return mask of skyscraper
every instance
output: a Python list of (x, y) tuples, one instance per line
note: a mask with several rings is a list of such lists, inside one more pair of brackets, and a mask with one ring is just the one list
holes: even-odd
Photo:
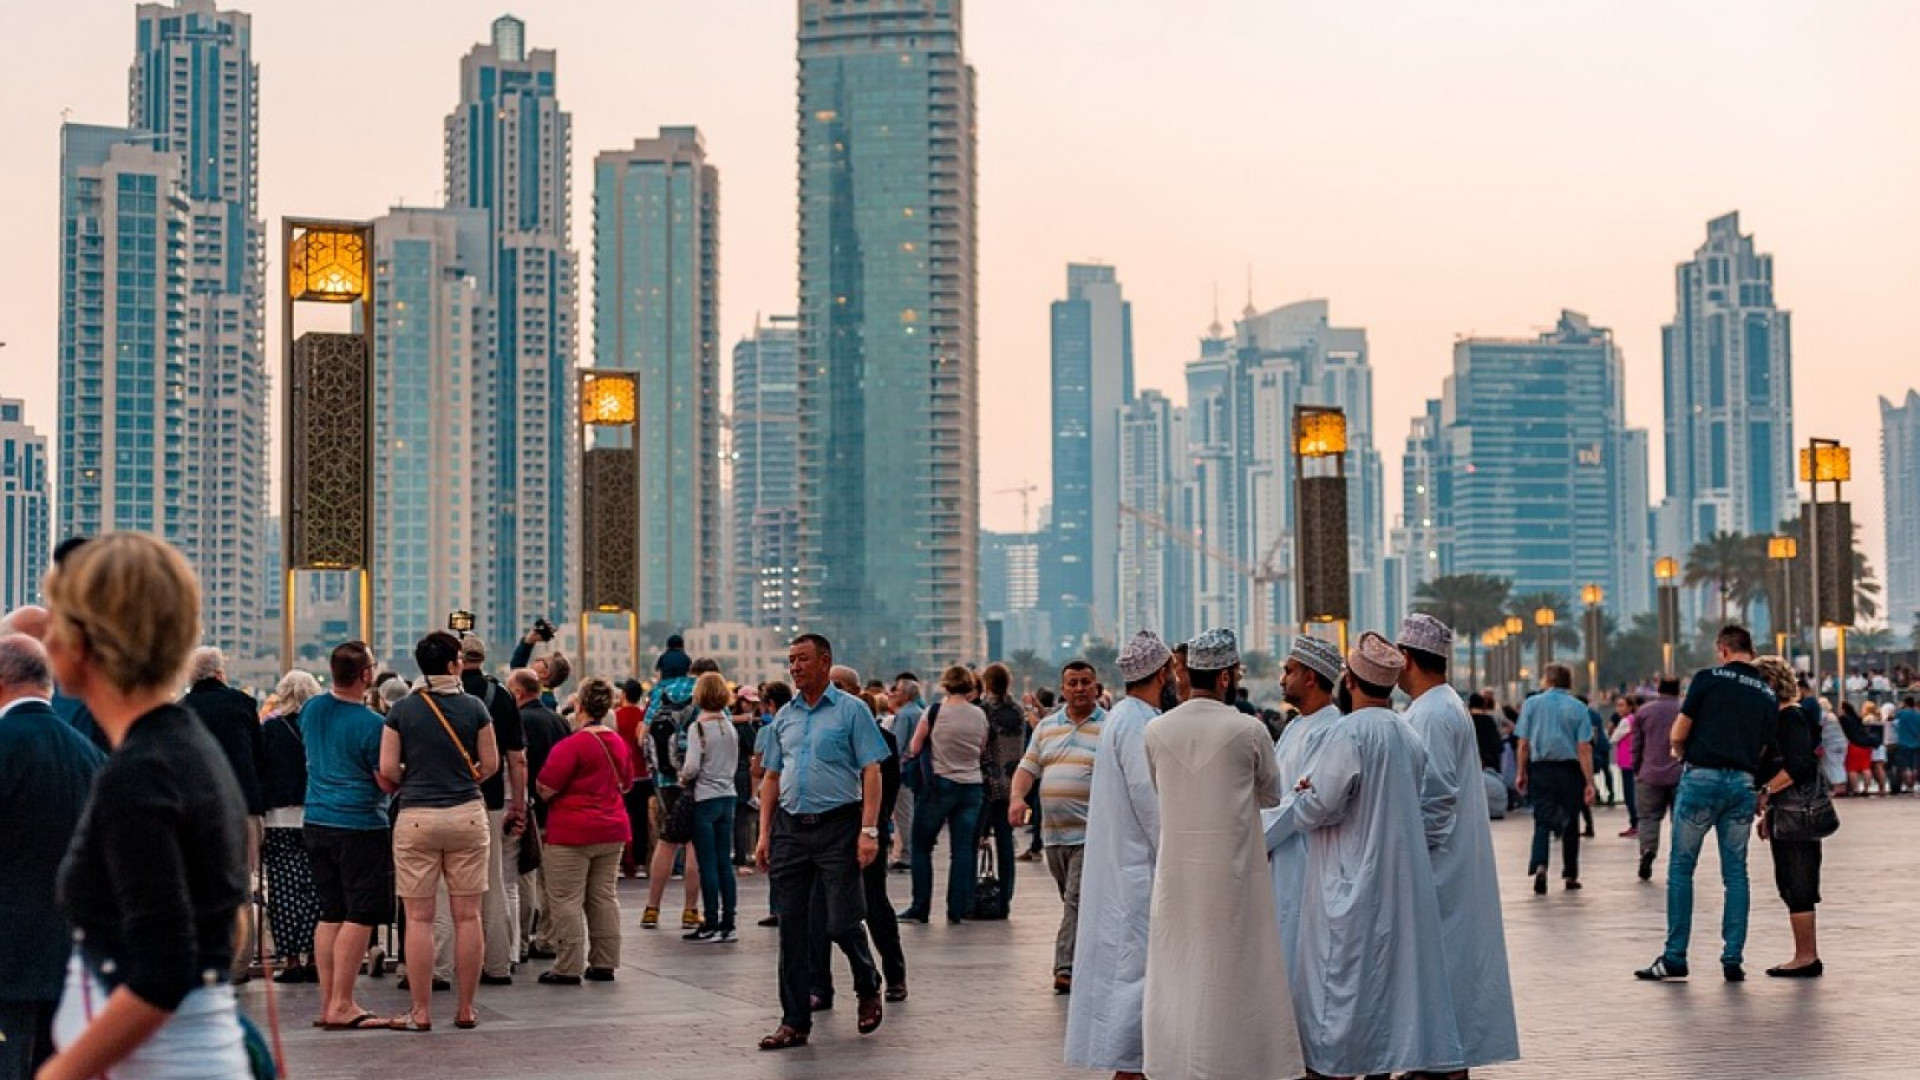
[(760, 323), (734, 347), (732, 375), (732, 507), (734, 530), (736, 620), (755, 627), (776, 629), (791, 635), (800, 631), (797, 484), (797, 330), (794, 316), (775, 315)]
[(1772, 256), (1757, 253), (1752, 236), (1741, 234), (1737, 212), (1709, 221), (1706, 242), (1676, 270), (1676, 315), (1662, 333), (1666, 431), (1666, 501), (1661, 518), (1660, 554), (1684, 556), (1690, 546), (1719, 532), (1771, 533), (1797, 513), (1792, 406), (1790, 316), (1775, 305)]
[(23, 400), (0, 397), (0, 613), (30, 603), (42, 603), (41, 588), (51, 550), (47, 447), (45, 438), (27, 424)]
[(1410, 610), (1413, 598), (1423, 584), (1453, 572), (1452, 481), (1440, 399), (1428, 399), (1422, 413), (1412, 420), (1402, 459), (1402, 516), (1392, 535), (1392, 549), (1401, 566), (1397, 595), (1388, 598), (1387, 623)]
[(197, 535), (187, 497), (188, 475), (199, 467), (199, 445), (188, 422), (189, 376), (186, 344), (189, 216), (180, 155), (155, 146), (156, 137), (127, 129), (68, 123), (61, 128), (61, 197), (58, 455), (58, 537), (96, 534), (117, 530), (148, 531), (192, 553)]
[(184, 458), (191, 463), (167, 495), (186, 507), (178, 543), (198, 571), (203, 591), (203, 635), (237, 660), (265, 659), (258, 599), (276, 561), (266, 546), (269, 378), (265, 350), (265, 242), (258, 197), (259, 72), (251, 57), (251, 18), (245, 13), (220, 10), (212, 0), (178, 0), (173, 5), (146, 3), (136, 9), (136, 51), (130, 68), (129, 127), (153, 135), (153, 147), (177, 155), (189, 218), (185, 265), (187, 293), (181, 339), (185, 369)]
[(1625, 424), (1622, 362), (1609, 330), (1592, 326), (1584, 315), (1563, 311), (1555, 329), (1531, 340), (1479, 338), (1457, 341), (1441, 409), (1443, 456), (1450, 477), (1452, 553), (1451, 572), (1491, 574), (1509, 579), (1516, 594), (1551, 592), (1574, 598), (1585, 583), (1598, 583), (1613, 598), (1621, 593), (1621, 550), (1644, 550), (1644, 509), (1627, 501), (1645, 486), (1630, 479), (1630, 439)]
[(595, 367), (638, 371), (638, 466), (640, 477), (640, 620), (665, 620), (682, 629), (721, 616), (722, 566), (719, 355), (719, 178), (696, 127), (665, 127), (656, 138), (636, 140), (632, 149), (603, 152), (595, 159)]
[(865, 669), (930, 668), (981, 654), (977, 608), (979, 485), (974, 73), (963, 56), (961, 0), (799, 0), (799, 408), (801, 427), (801, 541), (809, 587), (807, 621), (831, 634), (841, 655)]
[(1043, 585), (1054, 631), (1066, 649), (1077, 649), (1084, 637), (1121, 641), (1119, 580), (1120, 416), (1134, 394), (1130, 311), (1112, 267), (1072, 264), (1067, 267), (1067, 298), (1051, 305), (1052, 520)]
[(566, 625), (575, 609), (577, 562), (571, 541), (576, 458), (576, 260), (569, 241), (571, 123), (557, 101), (557, 58), (552, 50), (526, 50), (524, 23), (505, 15), (492, 24), (491, 42), (475, 46), (461, 62), (461, 100), (445, 122), (447, 206), (485, 210), (491, 235), (486, 273), (493, 286), (495, 327), (491, 365), (493, 410), (487, 498), (492, 512), (493, 573), (483, 595), (482, 630), (515, 637), (540, 616)]
[(497, 403), (490, 352), (494, 294), (488, 274), (490, 244), (486, 215), (479, 210), (396, 208), (374, 222), (375, 309), (374, 442), (375, 446), (373, 627), (375, 655), (400, 670), (407, 670), (413, 642), (456, 609), (475, 610), (487, 593), (494, 559), (489, 439)]
[(1896, 636), (1905, 635), (1920, 617), (1920, 498), (1915, 495), (1920, 492), (1920, 391), (1910, 390), (1899, 407), (1881, 397), (1882, 439), (1881, 448), (1885, 520), (1887, 581), (1886, 604), (1888, 621)]
[[(1142, 517), (1131, 513), (1118, 522), (1119, 612), (1116, 640), (1124, 641), (1138, 629), (1151, 629), (1170, 640), (1186, 640), (1198, 632), (1191, 619), (1191, 550)], [(1120, 498), (1129, 506), (1171, 524), (1182, 518), (1186, 490), (1191, 481), (1186, 409), (1173, 406), (1159, 390), (1145, 390), (1121, 410), (1118, 453)]]

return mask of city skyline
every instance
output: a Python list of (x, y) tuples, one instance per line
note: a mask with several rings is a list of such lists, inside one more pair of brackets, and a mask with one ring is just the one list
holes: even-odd
[[(1781, 303), (1794, 311), (1796, 360), (1845, 377), (1801, 382), (1795, 437), (1832, 434), (1860, 450), (1855, 496), (1870, 559), (1881, 569), (1879, 485), (1870, 482), (1875, 394), (1903, 395), (1905, 345), (1890, 313), (1915, 286), (1916, 271), (1898, 258), (1920, 230), (1904, 199), (1917, 172), (1913, 145), (1891, 135), (1912, 125), (1911, 77), (1855, 57), (1901, 39), (1915, 17), (1888, 7), (1832, 13), (1814, 23), (1782, 6), (1768, 18), (1721, 24), (1727, 5), (1657, 15), (1649, 4), (1582, 21), (1583, 55), (1570, 61), (1556, 46), (1560, 15), (1506, 19), (1462, 57), (1472, 74), (1423, 68), (1415, 46), (1457, 41), (1461, 30), (1424, 13), (1369, 27), (1366, 5), (1283, 14), (1216, 3), (1178, 24), (1139, 5), (1112, 4), (1093, 44), (1114, 46), (1114, 64), (1143, 56), (1130, 35), (1157, 30), (1167, 72), (1190, 71), (1203, 42), (1220, 70), (1178, 84), (1191, 121), (1144, 148), (1117, 138), (1147, 90), (1114, 83), (1111, 97), (1087, 99), (1041, 65), (1036, 44), (1087, 17), (1084, 4), (1015, 16), (983, 3), (968, 7), (967, 55), (982, 72), (982, 391), (997, 437), (982, 442), (983, 493), (1045, 480), (1047, 428), (1035, 374), (1047, 334), (1039, 304), (1058, 297), (1058, 265), (1092, 255), (1125, 269), (1135, 310), (1139, 385), (1165, 387), (1173, 398), (1219, 283), (1234, 308), (1248, 262), (1260, 307), (1326, 295), (1349, 323), (1368, 327), (1377, 374), (1376, 444), (1395, 439), (1444, 368), (1454, 334), (1537, 327), (1538, 312), (1573, 306), (1616, 330), (1628, 370), (1628, 423), (1654, 425), (1660, 414), (1658, 327), (1672, 318), (1672, 269), (1697, 246), (1701, 223), (1734, 209), (1782, 266)], [(700, 123), (729, 169), (729, 244), (725, 340), (736, 340), (755, 312), (787, 310), (792, 302), (791, 122), (792, 23), (781, 18), (742, 22), (748, 6), (713, 4), (702, 18), (581, 5), (576, 9), (521, 8), (533, 40), (559, 51), (575, 115), (574, 196), (583, 193), (583, 154), (683, 118)], [(262, 217), (299, 213), (373, 217), (403, 193), (415, 205), (436, 205), (437, 120), (447, 67), (500, 12), (495, 5), (454, 5), (445, 13), (384, 12), (432, 92), (415, 98), (404, 62), (381, 85), (382, 120), (414, 132), (363, 179), (330, 179), (323, 189), (299, 176), (298, 141), (339, 121), (301, 99), (293, 62), (306, 42), (327, 39), (327, 21), (286, 9), (255, 13), (255, 56), (264, 64)], [(63, 69), (20, 86), (6, 130), (28, 149), (6, 190), (23, 206), (46, 205), (52, 102), (75, 105), (75, 120), (113, 120), (118, 111), (90, 81), (123, 79), (129, 4), (95, 4), (50, 19)], [(1407, 78), (1444, 73), (1427, 100), (1409, 101), (1381, 88), (1334, 96), (1320, 121), (1247, 103), (1254, 94), (1299, 93), (1313, 64), (1271, 86), (1232, 74), (1246, 37), (1284, 57), (1310, 45), (1365, 66), (1409, 62)], [(1176, 188), (1149, 164), (1160, 155), (1199, 152), (1260, 115), (1282, 136), (1312, 137), (1366, 152), (1324, 170), (1332, 179), (1262, 169), (1260, 147), (1230, 166), (1182, 173)], [(3, 390), (28, 399), (28, 420), (50, 431), (51, 285), (25, 279), (7, 294)], [(722, 42), (742, 67), (771, 74), (724, 81), (665, 63), (610, 66), (592, 29), (642, 28), (677, 42)], [(1621, 145), (1605, 162), (1580, 154), (1578, 170), (1501, 147), (1499, 135), (1572, 105), (1590, 136)], [(1782, 65), (1771, 85), (1738, 89), (1694, 76), (1694, 51), (1735, 50)], [(1662, 133), (1661, 93), (1704, 109), (1724, 96), (1746, 103), (1708, 133)], [(1419, 166), (1388, 181), (1362, 179), (1344, 201), (1324, 197), (1399, 138)], [(1497, 214), (1446, 174), (1448, 162), (1463, 152), (1481, 155), (1469, 174), (1506, 204)], [(1485, 97), (1476, 87), (1530, 77), (1531, 105)], [(1018, 527), (1018, 499), (985, 495), (985, 524)], [(1635, 58), (1631, 81), (1585, 57), (1611, 48)], [(53, 250), (47, 223), (29, 220), (27, 250)], [(1486, 4), (1458, 20), (1484, 32), (1502, 8)], [(640, 73), (647, 89), (611, 94), (616, 80)], [(1470, 152), (1440, 145), (1461, 133), (1480, 135)], [(1802, 164), (1823, 157), (1856, 166), (1842, 172)], [(1659, 177), (1620, 183), (1658, 158)], [(1115, 198), (1131, 203), (1133, 222), (1111, 212)], [(1023, 113), (1059, 117), (1055, 124), (1022, 124)], [(371, 63), (388, 45), (365, 43)]]

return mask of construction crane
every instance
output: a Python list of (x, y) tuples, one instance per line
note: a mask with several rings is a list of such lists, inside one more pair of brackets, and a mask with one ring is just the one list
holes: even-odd
[(1253, 616), (1249, 644), (1250, 651), (1271, 654), (1271, 624), (1268, 614), (1268, 604), (1272, 585), (1286, 577), (1287, 572), (1277, 567), (1284, 536), (1275, 538), (1257, 567), (1209, 544), (1199, 535), (1178, 528), (1159, 514), (1121, 502), (1118, 507), (1122, 516), (1130, 517), (1180, 544), (1217, 562), (1248, 580), (1252, 584)]
[(1022, 500), (1023, 532), (1029, 539), (1033, 534), (1030, 507), (1030, 497), (1041, 489), (1030, 481), (1023, 481), (1021, 486), (1012, 488), (996, 490), (993, 494), (1018, 494)]

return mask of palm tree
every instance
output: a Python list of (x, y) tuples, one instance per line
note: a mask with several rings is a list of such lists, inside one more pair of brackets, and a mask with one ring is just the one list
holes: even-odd
[(1015, 650), (1005, 661), (1016, 685), (1022, 692), (1029, 692), (1043, 686), (1050, 685), (1053, 673), (1051, 664), (1032, 649)]
[(1523, 641), (1530, 642), (1537, 654), (1538, 628), (1535, 621), (1537, 611), (1543, 608), (1550, 609), (1556, 614), (1552, 632), (1552, 643), (1557, 647), (1575, 648), (1580, 645), (1579, 633), (1570, 616), (1570, 602), (1564, 593), (1551, 590), (1513, 596), (1508, 599), (1508, 613), (1522, 619), (1528, 629), (1524, 633)]
[[(1696, 543), (1686, 557), (1683, 584), (1690, 588), (1712, 584), (1719, 598), (1719, 621), (1723, 626), (1729, 621), (1729, 606), (1737, 601), (1745, 612), (1756, 589), (1764, 589), (1767, 578), (1767, 565), (1764, 560), (1764, 539), (1719, 530), (1708, 539)], [(1755, 539), (1761, 539), (1761, 546), (1756, 560)]]
[(1440, 619), (1466, 638), (1469, 650), (1467, 683), (1471, 685), (1477, 668), (1477, 652), (1480, 636), (1505, 619), (1504, 607), (1512, 585), (1509, 579), (1487, 574), (1466, 573), (1439, 576), (1420, 584), (1413, 597), (1413, 609)]

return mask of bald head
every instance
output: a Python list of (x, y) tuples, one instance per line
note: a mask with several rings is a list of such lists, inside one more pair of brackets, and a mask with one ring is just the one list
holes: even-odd
[(50, 621), (49, 613), (45, 608), (35, 605), (26, 605), (15, 609), (0, 620), (0, 633), (16, 633), (24, 635), (38, 642), (44, 642)]
[(830, 672), (830, 680), (832, 684), (843, 692), (858, 695), (860, 691), (860, 680), (856, 669), (843, 665), (834, 665)]
[(22, 698), (50, 698), (52, 687), (51, 671), (46, 651), (37, 640), (23, 633), (14, 632), (0, 635), (0, 708)]

